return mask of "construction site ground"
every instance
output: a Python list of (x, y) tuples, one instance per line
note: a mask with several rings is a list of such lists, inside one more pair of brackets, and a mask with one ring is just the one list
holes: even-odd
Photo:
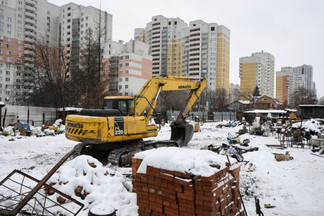
[[(259, 199), (262, 212), (266, 215), (289, 215), (293, 216), (300, 215), (321, 215), (323, 211), (324, 189), (323, 178), (324, 180), (324, 158), (312, 154), (311, 149), (306, 146), (303, 148), (289, 147), (283, 150), (274, 148), (270, 148), (266, 146), (267, 144), (274, 145), (280, 145), (276, 134), (269, 134), (268, 137), (245, 134), (241, 136), (241, 140), (250, 139), (249, 145), (259, 147), (258, 151), (243, 153), (244, 159), (248, 163), (241, 163), (240, 180), (240, 190), (249, 215), (256, 215), (255, 204), (255, 196)], [(42, 179), (51, 168), (69, 151), (78, 143), (66, 139), (64, 134), (59, 135), (40, 137), (33, 136), (27, 137), (0, 136), (0, 180), (4, 179), (13, 169), (18, 169), (38, 179)], [(131, 176), (131, 168), (124, 168), (110, 167), (107, 165), (102, 168), (114, 174), (108, 185), (105, 185), (106, 191), (101, 191), (97, 198), (96, 202), (113, 202), (110, 200), (115, 200), (113, 204), (115, 208), (119, 208), (116, 215), (137, 215), (136, 195), (128, 191), (132, 188)], [(203, 147), (211, 144), (216, 145), (220, 145), (227, 142), (228, 133), (235, 134), (242, 126), (217, 128), (215, 123), (205, 123), (200, 126), (200, 131), (194, 134), (193, 138), (186, 148), (194, 149), (198, 150)], [(162, 127), (158, 137), (149, 139), (164, 140), (169, 139), (170, 133), (170, 127), (167, 125)], [(285, 154), (287, 150), (293, 159), (279, 162), (275, 160), (274, 154), (279, 153)], [(86, 208), (79, 215), (88, 215), (88, 210), (89, 204), (85, 203)], [(92, 199), (96, 199), (96, 193), (93, 189)], [(264, 204), (270, 206), (273, 208), (265, 208)], [(74, 198), (79, 199), (76, 195)], [(88, 160), (85, 156), (84, 160)]]

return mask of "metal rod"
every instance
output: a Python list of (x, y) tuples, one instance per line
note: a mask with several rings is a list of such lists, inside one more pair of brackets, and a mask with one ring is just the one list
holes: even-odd
[[(240, 196), (244, 211), (246, 216), (248, 216), (244, 203), (243, 198), (242, 200), (242, 196), (239, 189), (238, 191)], [(228, 162), (230, 165), (231, 167), (231, 162), (230, 162), (228, 154), (227, 156), (226, 154)], [(235, 177), (236, 176), (233, 176), (236, 181), (237, 181)]]
[(47, 181), (56, 171), (69, 157), (75, 153), (75, 150), (73, 149), (65, 155), (47, 174), (33, 189), (17, 206), (14, 210), (13, 208), (12, 214), (15, 215), (19, 213), (19, 212), (29, 201), (37, 192)]

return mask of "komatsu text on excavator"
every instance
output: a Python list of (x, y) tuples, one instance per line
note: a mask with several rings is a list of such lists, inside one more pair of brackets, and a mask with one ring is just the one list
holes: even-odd
[[(114, 96), (104, 97), (103, 110), (96, 110), (82, 109), (78, 115), (68, 115), (66, 119), (66, 137), (72, 140), (82, 142), (74, 148), (80, 154), (89, 154), (100, 159), (105, 158), (111, 163), (116, 165), (123, 166), (130, 164), (132, 156), (137, 152), (148, 149), (166, 146), (184, 146), (191, 140), (194, 131), (193, 126), (189, 124), (185, 121), (196, 102), (206, 86), (206, 79), (196, 80), (189, 80), (188, 78), (180, 77), (167, 76), (165, 77), (155, 77), (147, 81), (137, 95), (133, 97), (125, 96)], [(170, 140), (160, 141), (142, 141), (143, 138), (158, 136), (158, 128), (151, 120), (158, 97), (161, 91), (183, 91), (190, 90), (189, 96), (184, 102), (186, 105), (177, 118), (171, 125), (171, 136)]]

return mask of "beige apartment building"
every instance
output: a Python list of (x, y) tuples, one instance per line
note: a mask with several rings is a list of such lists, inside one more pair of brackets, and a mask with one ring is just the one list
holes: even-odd
[(239, 66), (240, 85), (240, 89), (241, 95), (250, 95), (252, 96), (254, 89), (258, 86), (261, 95), (266, 95), (274, 98), (274, 69), (275, 59), (273, 55), (269, 53), (261, 51), (263, 52), (252, 53), (252, 55), (245, 57), (241, 57), (239, 61), (240, 67)]
[(152, 17), (151, 22), (147, 23), (145, 28), (136, 28), (134, 35), (135, 40), (140, 40), (149, 44), (152, 57), (153, 71), (152, 69), (153, 76), (163, 75), (188, 76), (191, 78), (207, 78), (207, 91), (216, 91), (217, 88), (225, 88), (227, 91), (229, 87), (229, 74), (230, 34), (230, 30), (224, 26), (213, 23), (207, 23), (201, 20), (190, 21), (189, 25), (179, 18), (169, 18), (160, 15)]

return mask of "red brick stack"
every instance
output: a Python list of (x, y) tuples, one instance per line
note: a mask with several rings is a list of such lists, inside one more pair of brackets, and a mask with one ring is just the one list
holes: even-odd
[(230, 167), (229, 165), (225, 168), (207, 177), (195, 176), (190, 174), (147, 166), (147, 170), (145, 174), (141, 173), (136, 173), (142, 161), (141, 159), (133, 158), (133, 164), (132, 168), (133, 176), (133, 184), (134, 190), (137, 194), (137, 203), (139, 207), (139, 216), (149, 215), (166, 216), (174, 216), (178, 215), (182, 216), (203, 215), (209, 216), (228, 215), (244, 216), (245, 215), (241, 207), (241, 201), (239, 195), (239, 186), (238, 182), (239, 176), (239, 167), (235, 168), (234, 166)]

